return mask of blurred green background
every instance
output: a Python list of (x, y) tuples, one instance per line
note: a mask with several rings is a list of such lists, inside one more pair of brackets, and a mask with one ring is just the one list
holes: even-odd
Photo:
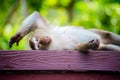
[(26, 42), (27, 37), (26, 37), (20, 41), (19, 46), (15, 46), (15, 43), (12, 48), (9, 48), (8, 45), (8, 41), (10, 38), (18, 29), (22, 20), (34, 11), (36, 10), (37, 11), (49, 21), (54, 25), (66, 25), (81, 26), (85, 26), (83, 27), (87, 29), (90, 28), (95, 28), (107, 30), (115, 33), (120, 34), (120, 0), (0, 0), (0, 50), (23, 50), (27, 49), (28, 46), (26, 45), (27, 41)]

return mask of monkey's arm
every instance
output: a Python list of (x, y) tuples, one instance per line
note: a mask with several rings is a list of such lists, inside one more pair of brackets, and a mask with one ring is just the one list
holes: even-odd
[(88, 52), (89, 49), (95, 50), (99, 48), (100, 43), (98, 39), (94, 40), (92, 40), (88, 42), (84, 42), (80, 43), (75, 46), (75, 50), (78, 50), (82, 52)]
[(43, 16), (39, 16), (41, 15), (36, 11), (34, 12), (24, 20), (23, 21), (20, 27), (20, 28), (15, 35), (12, 36), (9, 42), (9, 46), (12, 47), (12, 46), (15, 42), (18, 46), (19, 41), (26, 35), (30, 32), (35, 30), (39, 28), (44, 28), (48, 26), (47, 22), (41, 17)]
[(120, 46), (120, 35), (107, 31), (103, 30), (95, 29), (89, 29), (89, 31), (91, 31), (101, 36), (101, 42), (104, 44), (112, 44)]
[(120, 46), (112, 44), (101, 44), (99, 48), (98, 49), (98, 50), (102, 50), (113, 51), (120, 51)]

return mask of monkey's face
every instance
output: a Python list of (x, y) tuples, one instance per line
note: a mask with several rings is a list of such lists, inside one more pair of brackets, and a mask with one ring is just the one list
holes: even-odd
[(33, 50), (35, 50), (46, 49), (47, 47), (51, 42), (51, 38), (48, 36), (39, 36), (37, 37), (33, 37), (29, 40), (30, 46)]

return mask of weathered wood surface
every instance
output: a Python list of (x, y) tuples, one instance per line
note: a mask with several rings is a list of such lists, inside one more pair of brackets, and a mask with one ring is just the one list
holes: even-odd
[(83, 71), (90, 71), (88, 70), (97, 71), (120, 71), (120, 52), (114, 51), (93, 51), (89, 53), (81, 53), (77, 51), (53, 51), (35, 50), (26, 50), (24, 51), (0, 51), (0, 70), (66, 70)]

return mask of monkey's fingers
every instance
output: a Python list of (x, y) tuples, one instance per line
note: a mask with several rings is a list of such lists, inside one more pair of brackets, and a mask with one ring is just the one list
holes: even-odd
[(89, 49), (91, 49), (96, 50), (99, 46), (100, 43), (98, 39), (94, 39), (94, 40), (89, 41), (88, 45)]

